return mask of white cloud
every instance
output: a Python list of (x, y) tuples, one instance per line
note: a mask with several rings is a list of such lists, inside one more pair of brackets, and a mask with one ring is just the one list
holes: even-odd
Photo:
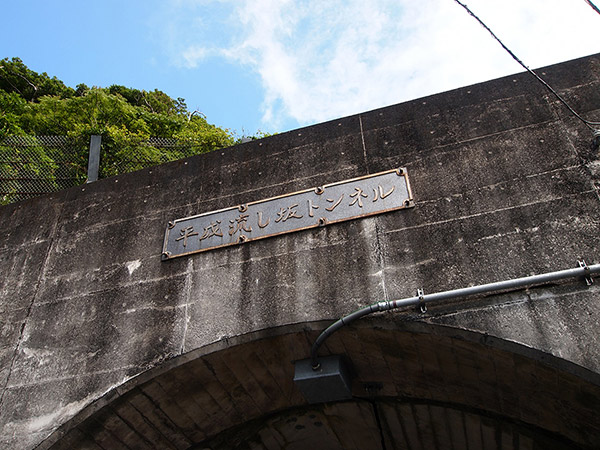
[[(218, 50), (220, 55), (248, 66), (259, 74), (265, 91), (263, 121), (273, 127), (290, 116), (303, 125), (359, 112), (523, 70), (477, 22), (452, 0), (359, 0), (301, 0), (254, 0), (228, 3), (235, 21), (229, 22), (231, 40)], [(600, 18), (584, 1), (544, 0), (468, 0), (469, 7), (518, 55), (532, 68), (597, 52), (596, 33)], [(187, 66), (192, 67), (207, 55), (206, 46), (193, 44), (180, 53)]]
[(206, 58), (209, 52), (206, 48), (201, 47), (192, 45), (182, 51), (181, 56), (183, 65), (188, 68), (196, 68), (200, 62)]

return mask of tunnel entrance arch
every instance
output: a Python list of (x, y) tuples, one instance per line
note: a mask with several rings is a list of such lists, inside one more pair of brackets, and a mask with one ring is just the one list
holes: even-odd
[(362, 321), (340, 331), (325, 344), (324, 353), (342, 354), (350, 360), (353, 373), (352, 400), (312, 405), (307, 404), (293, 382), (294, 361), (307, 357), (312, 342), (325, 323), (316, 322), (256, 332), (190, 352), (125, 383), (79, 413), (40, 445), (39, 449), (102, 448), (244, 449), (357, 448), (435, 448), (528, 449), (597, 448), (600, 443), (600, 388), (597, 375), (565, 361), (522, 345), (451, 327), (411, 322), (394, 322), (382, 317)]

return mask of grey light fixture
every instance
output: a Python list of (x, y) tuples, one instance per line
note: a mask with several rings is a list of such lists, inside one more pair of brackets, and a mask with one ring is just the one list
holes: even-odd
[(352, 399), (351, 386), (351, 380), (350, 371), (342, 356), (337, 355), (333, 355), (319, 358), (319, 366), (314, 369), (310, 358), (295, 362), (295, 372), (294, 381), (306, 400), (311, 404)]

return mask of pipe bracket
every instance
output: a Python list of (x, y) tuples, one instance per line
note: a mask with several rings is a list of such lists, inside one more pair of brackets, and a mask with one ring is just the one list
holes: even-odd
[(584, 269), (584, 278), (587, 285), (590, 286), (593, 284), (593, 279), (590, 274), (590, 269), (588, 265), (586, 264), (585, 260), (581, 259), (583, 260), (578, 261), (579, 267), (585, 268)]
[(378, 311), (386, 311), (391, 309), (391, 306), (389, 302), (385, 301), (380, 301), (382, 302), (378, 302)]
[(427, 307), (425, 303), (424, 297), (424, 293), (423, 289), (418, 289), (417, 291), (417, 295), (419, 299), (419, 311), (423, 314), (425, 314), (427, 311)]

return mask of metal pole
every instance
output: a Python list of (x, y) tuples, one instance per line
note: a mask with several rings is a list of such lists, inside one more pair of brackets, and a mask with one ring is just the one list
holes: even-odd
[(420, 305), (424, 307), (425, 303), (461, 298), (481, 294), (488, 294), (500, 291), (509, 291), (525, 287), (531, 287), (569, 278), (584, 277), (589, 286), (592, 282), (591, 274), (600, 273), (600, 264), (587, 266), (584, 261), (579, 261), (580, 267), (503, 281), (425, 295), (419, 289), (419, 295), (399, 300), (383, 301), (367, 306), (339, 319), (323, 331), (316, 339), (311, 349), (311, 363), (314, 371), (320, 367), (317, 354), (320, 346), (329, 336), (343, 326), (368, 314), (413, 305)]
[(93, 182), (98, 180), (100, 158), (101, 140), (101, 135), (92, 135), (90, 138), (90, 143), (88, 165), (88, 170), (87, 183)]

